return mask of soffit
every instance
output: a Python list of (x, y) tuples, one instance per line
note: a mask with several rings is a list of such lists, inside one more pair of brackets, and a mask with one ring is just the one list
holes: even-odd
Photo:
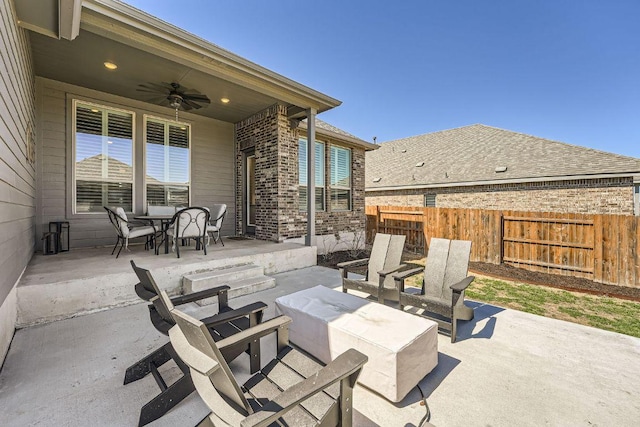
[[(30, 35), (36, 75), (63, 82), (141, 101), (147, 101), (151, 95), (136, 90), (140, 84), (148, 83), (175, 82), (190, 89), (194, 89), (208, 96), (211, 101), (211, 105), (189, 112), (227, 122), (235, 123), (282, 100), (191, 67), (94, 33), (81, 29), (79, 36), (73, 41), (59, 40), (34, 33)], [(103, 64), (107, 60), (119, 65), (116, 71), (108, 71)], [(232, 101), (225, 105), (219, 100), (224, 97)]]

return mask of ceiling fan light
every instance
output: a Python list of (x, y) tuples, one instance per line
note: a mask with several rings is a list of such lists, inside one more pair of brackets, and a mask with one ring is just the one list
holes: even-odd
[(177, 109), (181, 106), (182, 102), (182, 98), (178, 96), (172, 96), (170, 99), (170, 104), (169, 104), (172, 108)]
[(104, 62), (105, 69), (106, 68), (110, 70), (114, 70), (118, 68), (118, 67), (115, 63), (107, 61), (108, 62)]
[(228, 98), (224, 98), (224, 97), (220, 99), (221, 102), (225, 104), (229, 103), (230, 101), (230, 99)]

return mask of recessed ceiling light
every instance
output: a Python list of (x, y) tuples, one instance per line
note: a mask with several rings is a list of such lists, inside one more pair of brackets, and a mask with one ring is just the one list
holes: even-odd
[(422, 161), (416, 164), (416, 167), (420, 167), (424, 166), (425, 162)]
[(221, 102), (226, 104), (230, 102), (230, 99), (228, 98), (221, 98), (220, 100)]
[(381, 180), (381, 178), (379, 177), (375, 177), (373, 180), (374, 183), (380, 182)]
[(118, 68), (118, 67), (115, 63), (107, 61), (108, 62), (104, 62), (104, 66), (108, 69), (110, 70), (114, 70)]

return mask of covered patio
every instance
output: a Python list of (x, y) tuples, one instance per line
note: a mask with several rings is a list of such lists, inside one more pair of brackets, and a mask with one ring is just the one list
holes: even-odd
[[(444, 335), (438, 335), (438, 366), (419, 383), (432, 412), (431, 422), (439, 426), (482, 425), (502, 426), (527, 425), (587, 426), (592, 425), (634, 426), (640, 418), (640, 372), (635, 367), (640, 356), (640, 339), (497, 307), (475, 303), (476, 320), (461, 323), (455, 345)], [(86, 426), (136, 425), (140, 409), (158, 390), (150, 376), (127, 386), (122, 385), (125, 369), (142, 355), (166, 341), (150, 324), (146, 304), (135, 304), (17, 331), (0, 376), (0, 424), (5, 426), (44, 425)], [(425, 414), (418, 388), (413, 389), (402, 402), (393, 404), (362, 386), (357, 386), (354, 395), (354, 426), (417, 426)], [(273, 275), (278, 285), (272, 289), (230, 300), (233, 307), (259, 300), (269, 305), (265, 318), (274, 316), (274, 300), (279, 296), (318, 285), (337, 287), (340, 283), (339, 271), (313, 266)], [(193, 426), (209, 411), (195, 393), (150, 426)], [(240, 381), (248, 377), (248, 359), (244, 354), (230, 365)], [(263, 339), (263, 363), (273, 357), (275, 350), (274, 338)], [(201, 307), (191, 306), (186, 311), (203, 315), (215, 312), (216, 306)], [(137, 263), (154, 271), (152, 257), (134, 257)], [(166, 373), (179, 375), (174, 364)]]

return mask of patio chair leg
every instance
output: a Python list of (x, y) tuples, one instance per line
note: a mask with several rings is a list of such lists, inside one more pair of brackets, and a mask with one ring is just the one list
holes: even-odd
[(157, 367), (161, 366), (168, 361), (172, 359), (169, 349), (171, 345), (169, 342), (148, 355), (134, 364), (127, 368), (125, 375), (124, 384), (125, 385), (138, 380), (152, 372), (151, 365), (153, 363)]
[(116, 243), (113, 248), (111, 255), (113, 255), (115, 251), (115, 250), (120, 242), (120, 238), (121, 237), (117, 236), (117, 239)]
[(125, 245), (125, 240), (123, 239), (122, 238), (120, 248), (117, 253), (116, 258), (116, 259), (118, 258), (120, 253)]
[(180, 258), (180, 252), (179, 254), (180, 250), (180, 245), (176, 243), (178, 242), (176, 240), (175, 245), (177, 256), (177, 258)]
[(142, 407), (138, 426), (140, 427), (152, 422), (160, 418), (195, 390), (190, 374), (186, 374)]

